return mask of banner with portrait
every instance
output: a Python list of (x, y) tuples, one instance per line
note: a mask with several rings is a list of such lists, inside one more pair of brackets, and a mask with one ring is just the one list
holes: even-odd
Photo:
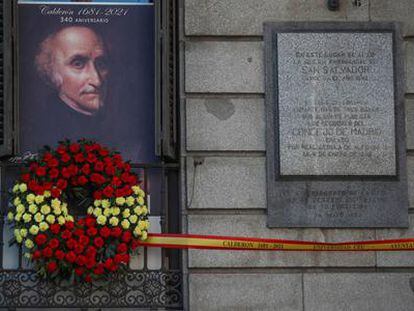
[(102, 2), (97, 0), (86, 2), (18, 1), (18, 37), (19, 49), (18, 56), (19, 98), (18, 102), (19, 116), (19, 142), (20, 152), (35, 151), (45, 145), (53, 145), (66, 138), (74, 140), (82, 138), (93, 139), (103, 144), (118, 149), (125, 157), (135, 163), (156, 162), (155, 149), (154, 83), (155, 79), (154, 5), (144, 0)]

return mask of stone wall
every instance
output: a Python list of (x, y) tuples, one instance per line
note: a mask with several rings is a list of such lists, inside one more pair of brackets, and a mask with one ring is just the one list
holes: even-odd
[[(326, 9), (326, 0), (181, 0), (181, 78), (182, 86), (181, 125), (183, 177), (182, 187), (183, 231), (195, 234), (210, 234), (329, 241), (414, 237), (414, 209), (410, 218), (411, 228), (407, 230), (325, 229), (267, 229), (266, 224), (265, 132), (263, 47), (262, 24), (266, 21), (402, 21), (405, 40), (407, 145), (410, 207), (414, 206), (414, 0), (356, 0), (341, 0), (341, 10), (333, 12)], [(384, 252), (346, 253), (249, 252), (241, 251), (226, 252), (192, 250), (184, 254), (184, 268), (187, 275), (187, 309), (195, 310), (414, 310), (414, 253), (388, 253)]]

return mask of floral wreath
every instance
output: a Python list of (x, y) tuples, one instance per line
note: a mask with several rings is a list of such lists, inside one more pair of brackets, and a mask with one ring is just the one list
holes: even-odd
[[(147, 231), (149, 227), (148, 210), (145, 204), (145, 194), (138, 184), (138, 176), (131, 171), (130, 163), (124, 161), (119, 153), (108, 149), (93, 141), (81, 140), (74, 142), (67, 140), (60, 143), (55, 150), (48, 147), (41, 151), (37, 159), (30, 161), (13, 187), (11, 203), (11, 210), (8, 214), (8, 219), (14, 229), (14, 241), (22, 245), (25, 253), (25, 257), (31, 260), (39, 274), (50, 279), (64, 279), (91, 282), (116, 271), (125, 270), (130, 260), (130, 253), (138, 247), (139, 241), (147, 239)], [(83, 217), (74, 217), (67, 208), (72, 206), (72, 202), (76, 202), (79, 207), (87, 209), (87, 215)]]

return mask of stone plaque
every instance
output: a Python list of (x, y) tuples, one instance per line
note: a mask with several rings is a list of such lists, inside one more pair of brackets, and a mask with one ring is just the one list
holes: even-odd
[(390, 23), (265, 23), (266, 74), (268, 203), (268, 226), (273, 227), (404, 227), (408, 225), (408, 204), (406, 184), (403, 97), (401, 38), (397, 25)]

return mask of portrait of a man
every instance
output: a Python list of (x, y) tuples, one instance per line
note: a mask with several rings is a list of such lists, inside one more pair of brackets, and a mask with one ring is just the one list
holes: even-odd
[(53, 88), (57, 91), (59, 98), (70, 108), (79, 113), (86, 115), (92, 115), (99, 111), (104, 105), (107, 77), (109, 73), (109, 69), (107, 63), (107, 52), (101, 37), (90, 28), (81, 26), (68, 26), (49, 36), (41, 43), (39, 51), (36, 57), (36, 66), (40, 76)]
[(159, 160), (155, 154), (155, 130), (154, 91), (155, 87), (154, 48), (154, 11), (153, 4), (136, 5), (63, 4), (25, 3), (19, 5), (19, 99), (18, 103), (19, 115), (19, 145), (21, 153), (34, 152), (46, 145), (54, 145), (59, 141), (67, 138), (73, 140), (84, 138), (96, 140), (103, 144), (117, 149), (128, 159), (135, 163), (152, 162)]

